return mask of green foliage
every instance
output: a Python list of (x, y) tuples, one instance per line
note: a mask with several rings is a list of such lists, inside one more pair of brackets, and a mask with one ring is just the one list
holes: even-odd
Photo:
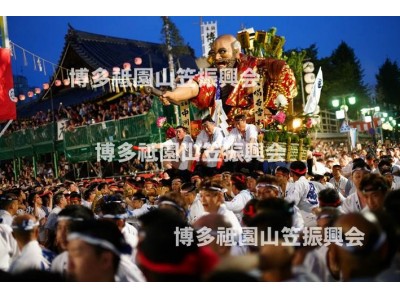
[(303, 141), (304, 146), (308, 146), (311, 145), (311, 138), (307, 136), (307, 137), (304, 138)]
[(303, 62), (307, 54), (308, 53), (304, 50), (298, 52), (294, 51), (290, 52), (289, 56), (285, 56), (284, 59), (285, 59), (287, 63), (293, 71), (295, 75), (296, 79), (297, 82), (300, 83), (300, 76), (302, 76), (303, 64)]
[(324, 85), (322, 92), (320, 103), (321, 107), (331, 108), (331, 105), (330, 101), (336, 96), (352, 94), (357, 98), (356, 104), (349, 112), (349, 117), (354, 118), (361, 107), (365, 107), (369, 102), (369, 97), (367, 87), (363, 82), (363, 71), (360, 62), (356, 56), (353, 49), (344, 42), (342, 42), (332, 53), (330, 57), (325, 58), (320, 61), (320, 63), (324, 73)]
[(268, 131), (264, 133), (264, 141), (269, 142), (269, 143), (273, 142), (274, 139), (273, 132), (270, 132)]
[[(284, 131), (280, 132), (274, 131), (270, 130), (272, 131), (266, 131), (264, 134), (264, 141), (271, 143), (274, 142), (287, 143), (290, 139), (290, 143), (299, 143), (300, 138), (299, 134), (291, 132)], [(311, 140), (311, 139), (307, 137), (308, 141), (308, 145), (310, 144)]]
[(376, 76), (377, 82), (376, 89), (376, 93), (378, 104), (382, 105), (382, 103), (389, 103), (397, 105), (399, 101), (400, 89), (400, 70), (396, 62), (392, 62), (388, 58), (384, 63), (379, 69), (378, 73)]
[(291, 49), (285, 52), (283, 56), (283, 58), (288, 64), (291, 67), (295, 74), (296, 78), (297, 81), (300, 82), (300, 77), (299, 77), (302, 73), (303, 69), (303, 65), (304, 61), (311, 61), (315, 63), (318, 62), (317, 56), (318, 54), (318, 50), (316, 46), (316, 44), (311, 44), (308, 48), (302, 49), (297, 48), (295, 49)]
[(318, 49), (316, 45), (317, 44), (311, 44), (309, 47), (304, 49), (306, 52), (306, 58), (310, 61), (317, 62), (318, 60)]
[(165, 52), (168, 53), (168, 43), (172, 49), (171, 48), (172, 53), (175, 57), (186, 54), (190, 54), (194, 53), (193, 49), (192, 49), (185, 44), (184, 40), (175, 24), (171, 20), (169, 17), (161, 17), (163, 21), (163, 26), (161, 30), (162, 37), (162, 41), (165, 46)]
[(284, 131), (280, 133), (279, 136), (279, 142), (287, 142), (289, 136), (288, 132)]
[(300, 139), (298, 135), (296, 134), (292, 134), (291, 137), (291, 142), (294, 143), (299, 143), (299, 139)]
[(268, 142), (276, 142), (280, 141), (279, 136), (281, 133), (278, 132), (273, 130), (269, 130), (271, 131), (266, 131), (264, 134), (264, 140)]
[[(349, 111), (349, 117), (354, 118), (361, 107), (365, 107), (370, 101), (370, 97), (368, 93), (368, 89), (363, 80), (363, 71), (360, 62), (356, 56), (353, 49), (343, 42), (332, 52), (330, 56), (318, 59), (318, 49), (315, 43), (302, 50), (306, 52), (304, 59), (308, 60), (314, 63), (315, 68), (314, 73), (321, 67), (323, 71), (324, 83), (319, 104), (322, 109), (332, 109), (331, 100), (336, 96), (353, 94), (357, 99), (356, 105), (351, 107)], [(301, 103), (302, 103), (301, 97), (300, 74), (303, 72), (297, 70), (296, 66), (291, 61), (291, 52), (295, 52), (299, 53), (300, 49), (293, 49), (285, 52), (288, 63), (295, 72), (299, 92), (297, 96), (294, 100), (294, 105), (295, 111), (302, 111)]]

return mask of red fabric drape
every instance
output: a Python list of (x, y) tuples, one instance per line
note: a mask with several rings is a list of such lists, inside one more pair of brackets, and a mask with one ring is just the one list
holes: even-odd
[(16, 104), (14, 101), (14, 91), (12, 71), (11, 64), (11, 56), (10, 49), (0, 48), (0, 121), (9, 120), (16, 120)]

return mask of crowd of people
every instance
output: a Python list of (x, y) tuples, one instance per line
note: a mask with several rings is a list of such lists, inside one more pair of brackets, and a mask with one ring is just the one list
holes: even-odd
[(7, 162), (0, 166), (0, 187), (6, 189), (11, 188), (16, 186), (23, 187), (35, 186), (39, 182), (46, 184), (59, 183), (69, 180), (84, 178), (103, 177), (134, 176), (139, 173), (155, 173), (162, 169), (156, 162), (148, 161), (142, 161), (138, 158), (119, 164), (115, 164), (112, 168), (108, 168), (100, 162), (93, 162), (93, 164), (89, 164), (85, 162), (77, 163), (68, 163), (62, 154), (57, 163), (57, 177), (52, 162), (38, 162), (36, 165), (36, 176), (32, 176), (35, 174), (32, 160), (28, 158), (21, 159), (21, 168), (16, 178), (13, 165)]
[[(33, 278), (37, 281), (254, 281), (304, 282), (327, 281), (399, 281), (400, 267), (400, 191), (400, 149), (396, 146), (365, 147), (351, 153), (344, 150), (345, 145), (316, 142), (306, 161), (265, 163), (259, 147), (259, 131), (255, 125), (251, 97), (240, 97), (251, 92), (242, 85), (225, 89), (219, 85), (200, 86), (198, 77), (188, 85), (163, 94), (159, 99), (166, 105), (191, 99), (199, 107), (207, 108), (221, 98), (231, 130), (227, 134), (210, 115), (201, 120), (202, 131), (194, 140), (185, 126), (175, 126), (175, 136), (168, 141), (138, 149), (144, 156), (160, 150), (155, 169), (143, 176), (125, 174), (113, 179), (100, 178), (70, 181), (52, 177), (47, 167), (42, 168), (48, 177), (4, 182), (4, 177), (12, 175), (12, 167), (7, 165), (0, 190), (0, 280), (27, 281)], [(266, 77), (263, 88), (268, 92), (264, 107), (271, 115), (280, 109), (282, 102), (276, 103), (276, 98), (292, 99), (296, 93), (293, 73), (282, 60), (248, 58), (240, 52), (240, 45), (233, 36), (220, 36), (214, 43), (211, 55), (218, 69), (239, 66), (242, 73), (249, 66), (261, 69)], [(72, 120), (81, 117), (85, 107), (80, 106)], [(112, 113), (95, 114), (102, 120)], [(129, 109), (129, 101), (121, 101), (122, 107)], [(88, 109), (84, 116), (94, 117)], [(160, 151), (170, 157), (165, 160)]]
[[(149, 111), (152, 105), (153, 97), (142, 93), (135, 93), (124, 96), (116, 101), (102, 104), (90, 103), (84, 103), (73, 106), (64, 107), (61, 102), (59, 108), (55, 111), (54, 122), (65, 120), (65, 126), (63, 130), (74, 131), (76, 127), (94, 124), (112, 120), (117, 120), (138, 115), (144, 114)], [(58, 176), (61, 180), (72, 177), (84, 177), (79, 174), (81, 169), (85, 170), (85, 177), (89, 177), (98, 176), (101, 167), (96, 163), (87, 171), (87, 167), (80, 163), (72, 164), (67, 162), (64, 155), (62, 153), (56, 166), (53, 165), (52, 159), (46, 158), (41, 159), (37, 164), (36, 168), (36, 178), (40, 178), (43, 181), (54, 181), (56, 167)], [(36, 179), (31, 176), (34, 174), (32, 158), (21, 158), (22, 161), (17, 180), (15, 177), (15, 171), (12, 162), (4, 161), (0, 166), (0, 182), (2, 186), (27, 185), (32, 185)], [(53, 113), (49, 110), (48, 112), (40, 111), (29, 118), (16, 120), (9, 126), (4, 135), (6, 135), (17, 131), (36, 128), (53, 122)], [(108, 175), (130, 175), (144, 171), (154, 171), (159, 168), (151, 162), (142, 162), (137, 160), (133, 160), (120, 165), (118, 170), (113, 170), (113, 173)], [(75, 174), (67, 176), (71, 172)]]
[(26, 119), (22, 118), (15, 121), (10, 125), (5, 134), (21, 130), (32, 129), (49, 124), (54, 121), (67, 120), (67, 129), (73, 130), (74, 127), (85, 126), (112, 120), (116, 120), (146, 113), (151, 108), (152, 102), (152, 96), (141, 93), (134, 93), (125, 96), (113, 102), (100, 104), (98, 103), (83, 103), (72, 106), (64, 106), (63, 103), (59, 103), (58, 109), (54, 111), (54, 120), (53, 117), (53, 113), (50, 109), (46, 112), (44, 111), (40, 111)]
[[(268, 174), (259, 169), (251, 169), (251, 163), (240, 170), (229, 171), (223, 168), (207, 167), (206, 175), (200, 172), (185, 173), (166, 171), (155, 172), (146, 178), (129, 176), (112, 179), (43, 182), (34, 179), (30, 185), (2, 186), (0, 190), (0, 267), (2, 280), (25, 281), (34, 272), (36, 280), (111, 281), (328, 281), (399, 281), (398, 261), (399, 219), (400, 155), (399, 148), (383, 147), (374, 153), (365, 151), (335, 154), (318, 145), (308, 163), (297, 161), (281, 165)], [(48, 271), (56, 276), (49, 278)]]

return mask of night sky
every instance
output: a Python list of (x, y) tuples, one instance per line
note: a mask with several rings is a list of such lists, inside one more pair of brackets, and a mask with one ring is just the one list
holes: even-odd
[[(285, 36), (286, 40), (285, 49), (300, 48), (305, 48), (314, 43), (317, 45), (319, 58), (329, 56), (343, 40), (355, 51), (356, 57), (360, 60), (364, 73), (364, 82), (372, 87), (376, 84), (375, 76), (379, 68), (387, 58), (400, 63), (400, 17), (264, 17), (202, 17), (203, 21), (218, 21), (218, 35), (227, 33), (234, 34), (243, 27), (252, 27), (256, 30), (268, 30), (272, 27), (277, 27), (277, 34)], [(40, 57), (57, 64), (59, 60), (64, 44), (64, 37), (68, 29), (68, 23), (78, 30), (112, 36), (154, 42), (161, 42), (161, 35), (162, 21), (160, 17), (49, 17), (8, 17), (9, 36), (12, 41)], [(200, 24), (200, 17), (190, 17), (180, 16), (170, 18), (177, 26), (185, 42), (195, 49), (196, 57), (201, 55)], [(12, 61), (14, 73), (27, 76), (30, 85), (41, 86), (43, 82), (47, 82), (52, 72), (50, 65), (46, 66), (47, 72), (45, 77), (44, 72), (34, 71), (34, 64), (31, 56), (27, 55), (28, 66), (24, 66), (24, 59), (21, 51), (17, 49), (17, 59)]]

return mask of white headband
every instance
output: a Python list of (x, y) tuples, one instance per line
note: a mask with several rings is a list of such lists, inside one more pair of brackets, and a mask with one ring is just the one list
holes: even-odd
[(57, 221), (83, 221), (83, 218), (76, 218), (68, 216), (58, 216), (57, 219)]
[(266, 187), (272, 187), (278, 190), (279, 191), (280, 191), (280, 187), (276, 185), (264, 183), (259, 183), (257, 184), (256, 185), (256, 189), (257, 187), (257, 186)]
[(113, 244), (106, 240), (79, 233), (74, 232), (69, 234), (67, 240), (69, 241), (77, 239), (81, 240), (89, 244), (103, 248), (109, 250), (118, 256), (122, 255), (121, 254), (121, 253)]
[(169, 205), (174, 207), (180, 211), (184, 212), (184, 209), (174, 202), (173, 201), (165, 200), (160, 202), (159, 201), (159, 205), (160, 205), (164, 204)]
[(114, 214), (108, 214), (101, 216), (101, 218), (108, 219), (124, 219), (128, 218), (128, 216), (125, 212), (125, 214), (118, 214), (112, 215)]
[(27, 220), (23, 220), (21, 224), (19, 225), (12, 225), (12, 229), (28, 231), (33, 230), (35, 226), (36, 227), (39, 226), (39, 222), (38, 221), (34, 221), (31, 219)]
[(214, 187), (210, 186), (212, 187), (208, 187), (202, 188), (208, 190), (215, 191), (223, 193), (226, 193), (227, 191), (227, 189), (223, 188)]

